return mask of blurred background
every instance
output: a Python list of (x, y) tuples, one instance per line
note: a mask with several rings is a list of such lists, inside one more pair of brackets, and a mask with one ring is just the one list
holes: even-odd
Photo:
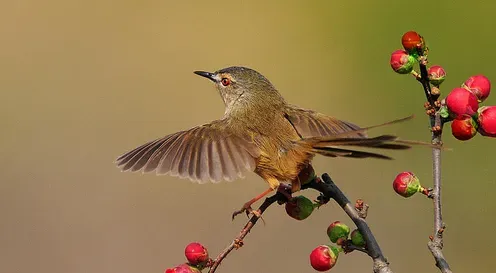
[[(80, 273), (87, 272), (162, 272), (166, 268), (184, 262), (183, 250), (187, 243), (201, 240), (215, 256), (236, 236), (246, 221), (242, 216), (231, 222), (231, 212), (267, 187), (255, 174), (231, 183), (198, 185), (178, 178), (120, 172), (113, 163), (117, 156), (147, 141), (221, 117), (224, 111), (222, 102), (211, 82), (193, 74), (194, 69), (211, 71), (233, 65), (250, 66), (267, 76), (289, 102), (366, 126), (413, 114), (417, 116), (413, 121), (377, 130), (373, 133), (393, 133), (409, 139), (429, 141), (428, 123), (423, 110), (424, 95), (420, 85), (412, 77), (395, 74), (389, 66), (390, 53), (399, 47), (402, 34), (413, 28), (425, 37), (430, 48), (430, 62), (444, 66), (449, 76), (441, 88), (444, 95), (472, 75), (483, 73), (496, 83), (494, 22), (495, 3), (490, 1), (417, 1), (409, 3), (398, 1), (191, 1), (19, 0), (2, 2), (0, 11), (0, 272)], [(392, 161), (316, 158), (315, 167), (319, 173), (328, 172), (351, 199), (362, 198), (371, 205), (369, 223), (395, 272), (438, 272), (426, 246), (433, 225), (432, 202), (420, 196), (405, 199), (395, 195), (390, 184), (399, 171), (414, 171), (426, 186), (431, 186), (431, 150), (419, 147), (409, 151), (389, 153), (397, 159)], [(495, 140), (479, 136), (467, 142), (454, 141), (447, 126), (444, 142), (454, 150), (443, 154), (443, 207), (447, 229), (445, 233), (445, 254), (454, 272), (492, 272), (496, 266), (495, 249), (496, 202), (492, 194), (496, 191)], [(273, 206), (265, 214), (266, 225), (257, 225), (245, 241), (246, 245), (225, 260), (218, 272), (312, 272), (307, 256), (316, 245), (329, 243), (325, 231), (329, 223), (337, 219), (352, 224), (337, 205), (331, 203), (300, 223), (287, 216), (282, 206)], [(333, 272), (371, 272), (371, 262), (366, 255), (354, 253), (340, 258)], [(496, 94), (486, 100), (486, 105), (496, 105)], [(304, 192), (310, 198), (316, 193)]]

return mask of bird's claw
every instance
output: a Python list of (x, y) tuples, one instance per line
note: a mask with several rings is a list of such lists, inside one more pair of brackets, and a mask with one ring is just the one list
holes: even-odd
[(248, 218), (250, 217), (250, 215), (256, 216), (257, 218), (261, 218), (262, 215), (260, 210), (254, 210), (250, 207), (252, 206), (243, 206), (241, 209), (234, 212), (233, 211), (232, 217), (232, 221), (238, 215), (244, 212), (245, 212)]
[(252, 210), (251, 206), (245, 204), (241, 209), (234, 212), (233, 212), (232, 216), (232, 220), (234, 220), (234, 218), (238, 215), (243, 213), (244, 211), (246, 214), (248, 218), (249, 216), (253, 211), (253, 208)]
[(232, 220), (234, 220), (236, 216), (244, 212), (246, 209), (242, 208), (242, 209), (235, 211), (232, 213)]
[(250, 215), (256, 216), (257, 218), (261, 218), (262, 215), (260, 210), (253, 210), (250, 206), (246, 211), (247, 218), (248, 217), (250, 217)]

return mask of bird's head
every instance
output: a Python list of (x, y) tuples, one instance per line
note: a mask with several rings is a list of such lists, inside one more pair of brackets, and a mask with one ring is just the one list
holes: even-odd
[(271, 83), (263, 75), (252, 69), (244, 67), (233, 66), (233, 67), (224, 68), (215, 72), (195, 71), (194, 73), (209, 79), (214, 82), (223, 100), (227, 110), (234, 106), (237, 102), (253, 102), (261, 100), (273, 100), (280, 97), (280, 95)]

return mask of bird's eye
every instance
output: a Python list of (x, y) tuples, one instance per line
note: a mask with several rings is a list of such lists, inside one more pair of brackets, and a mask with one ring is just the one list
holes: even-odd
[(227, 86), (231, 84), (231, 83), (230, 79), (226, 78), (223, 78), (222, 77), (221, 82), (223, 86)]

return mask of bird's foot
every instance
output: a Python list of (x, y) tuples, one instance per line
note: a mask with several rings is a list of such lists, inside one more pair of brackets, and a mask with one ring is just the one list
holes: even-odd
[(253, 209), (251, 208), (251, 204), (247, 203), (245, 203), (242, 207), (242, 208), (238, 210), (233, 212), (232, 217), (232, 221), (238, 215), (244, 213), (242, 212), (246, 213), (246, 214), (248, 218), (250, 214), (254, 214), (255, 216)]
[(254, 210), (251, 207), (247, 209), (246, 212), (247, 217), (250, 218), (250, 215), (252, 215), (257, 218), (261, 220), (265, 226), (266, 223), (263, 217), (262, 218), (262, 213), (260, 209)]
[[(246, 210), (246, 213), (249, 218), (251, 214), (252, 215), (258, 217), (256, 218), (261, 218), (262, 216), (262, 214), (260, 210), (259, 209), (255, 210), (254, 210), (250, 208)], [(262, 219), (263, 221), (263, 218)]]
[(242, 208), (239, 210), (233, 212), (232, 215), (232, 220), (234, 220), (236, 216), (239, 216), (237, 215), (241, 214), (247, 210), (247, 209), (243, 207), (244, 208)]
[(240, 214), (244, 212), (246, 212), (247, 216), (249, 217), (251, 213), (259, 218), (261, 217), (261, 213), (259, 210), (255, 211), (251, 208), (251, 205), (267, 195), (269, 193), (273, 191), (273, 189), (271, 188), (269, 188), (263, 192), (244, 204), (240, 210), (235, 211), (232, 215), (232, 217), (233, 221), (235, 217)]
[(256, 216), (257, 218), (261, 218), (262, 214), (260, 210), (254, 210), (251, 208), (251, 204), (247, 203), (243, 205), (243, 206), (241, 209), (234, 212), (233, 211), (232, 217), (232, 221), (238, 215), (243, 213), (244, 212), (246, 213), (247, 217), (250, 217), (250, 215)]

